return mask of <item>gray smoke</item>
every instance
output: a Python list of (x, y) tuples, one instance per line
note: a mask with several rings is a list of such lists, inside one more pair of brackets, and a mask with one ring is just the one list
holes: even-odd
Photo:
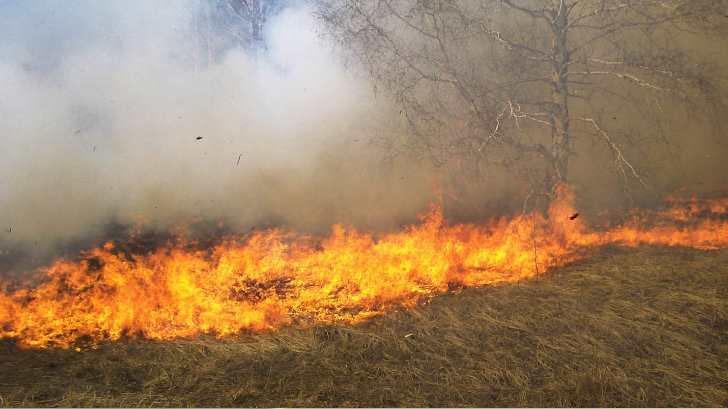
[(267, 32), (268, 51), (252, 57), (241, 50), (231, 50), (211, 66), (194, 65), (189, 57), (197, 45), (189, 29), (194, 8), (193, 2), (152, 0), (85, 1), (39, 0), (31, 2), (7, 1), (0, 4), (0, 130), (3, 156), (0, 162), (0, 247), (33, 242), (40, 248), (52, 248), (55, 242), (99, 233), (109, 220), (165, 227), (197, 220), (223, 220), (240, 227), (264, 223), (283, 223), (295, 228), (319, 231), (338, 221), (370, 228), (385, 228), (410, 219), (430, 201), (430, 183), (413, 164), (385, 163), (370, 142), (375, 126), (391, 118), (372, 94), (370, 85), (342, 66), (332, 48), (318, 37), (314, 20), (307, 9), (288, 9), (271, 20)]

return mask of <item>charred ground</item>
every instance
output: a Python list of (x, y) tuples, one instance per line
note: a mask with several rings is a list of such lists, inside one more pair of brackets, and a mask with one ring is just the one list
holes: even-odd
[(102, 345), (98, 350), (21, 350), (7, 341), (0, 348), (0, 405), (11, 406), (724, 406), (728, 405), (728, 252), (654, 248), (631, 250), (605, 248), (583, 261), (520, 284), (465, 290), (435, 298), (428, 305), (387, 315), (356, 327), (330, 326), (305, 329), (289, 328), (277, 333), (243, 336), (226, 340), (200, 339), (171, 342), (128, 341)]

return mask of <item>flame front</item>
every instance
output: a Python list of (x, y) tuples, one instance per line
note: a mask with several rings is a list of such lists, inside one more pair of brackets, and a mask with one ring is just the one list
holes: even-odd
[(14, 339), (24, 347), (91, 345), (133, 336), (162, 340), (206, 334), (222, 337), (244, 331), (270, 330), (297, 323), (355, 323), (398, 307), (408, 307), (453, 288), (519, 281), (584, 257), (588, 249), (607, 244), (634, 246), (645, 244), (715, 249), (728, 247), (728, 222), (725, 217), (728, 201), (698, 202), (672, 202), (670, 209), (650, 215), (654, 219), (647, 228), (643, 216), (607, 231), (590, 231), (579, 218), (574, 218), (573, 194), (562, 188), (547, 217), (538, 212), (509, 219), (499, 219), (483, 225), (446, 225), (438, 208), (433, 208), (417, 226), (378, 238), (336, 225), (328, 238), (317, 240), (276, 230), (256, 234), (244, 241), (231, 238), (207, 251), (190, 250), (184, 245), (164, 246), (147, 255), (125, 256), (110, 243), (85, 253), (81, 261), (59, 260), (43, 271), (46, 281), (34, 288), (0, 292), (0, 338)]

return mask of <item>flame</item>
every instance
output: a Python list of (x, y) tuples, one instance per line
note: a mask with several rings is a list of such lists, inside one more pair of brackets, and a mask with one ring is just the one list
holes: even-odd
[[(84, 253), (80, 261), (59, 260), (42, 271), (45, 280), (37, 287), (0, 291), (0, 338), (14, 339), (25, 348), (89, 346), (130, 336), (162, 340), (210, 334), (222, 337), (246, 331), (266, 331), (293, 324), (356, 323), (395, 308), (408, 307), (454, 288), (521, 281), (586, 256), (589, 249), (609, 244), (636, 246), (645, 244), (715, 249), (728, 247), (728, 219), (704, 215), (726, 215), (726, 202), (671, 202), (668, 209), (651, 215), (654, 220), (646, 227), (643, 214), (621, 225), (604, 231), (591, 231), (575, 213), (572, 192), (562, 187), (546, 216), (536, 212), (507, 219), (498, 219), (482, 225), (447, 225), (439, 208), (433, 207), (416, 226), (377, 238), (344, 226), (335, 226), (328, 237), (320, 240), (279, 230), (259, 232), (246, 239), (230, 237), (210, 250), (190, 250), (186, 244), (166, 245), (148, 254), (126, 255), (110, 243)], [(702, 216), (696, 223), (685, 223), (697, 214)]]
[(668, 198), (667, 202), (671, 207), (660, 212), (660, 216), (679, 221), (685, 222), (703, 215), (721, 215), (728, 214), (728, 199), (721, 198), (717, 199), (701, 199), (694, 197), (686, 200), (678, 198)]

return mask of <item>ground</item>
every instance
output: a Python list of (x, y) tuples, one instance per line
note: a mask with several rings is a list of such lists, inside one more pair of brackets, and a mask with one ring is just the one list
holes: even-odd
[(647, 248), (635, 250), (601, 249), (588, 259), (520, 284), (466, 290), (438, 297), (415, 309), (397, 312), (355, 327), (290, 328), (276, 333), (242, 336), (228, 340), (203, 339), (168, 342), (130, 341), (108, 344), (91, 351), (55, 350), (31, 351), (18, 349), (10, 342), (0, 343), (0, 406), (502, 406), (728, 406), (728, 251), (706, 252), (681, 249)]

